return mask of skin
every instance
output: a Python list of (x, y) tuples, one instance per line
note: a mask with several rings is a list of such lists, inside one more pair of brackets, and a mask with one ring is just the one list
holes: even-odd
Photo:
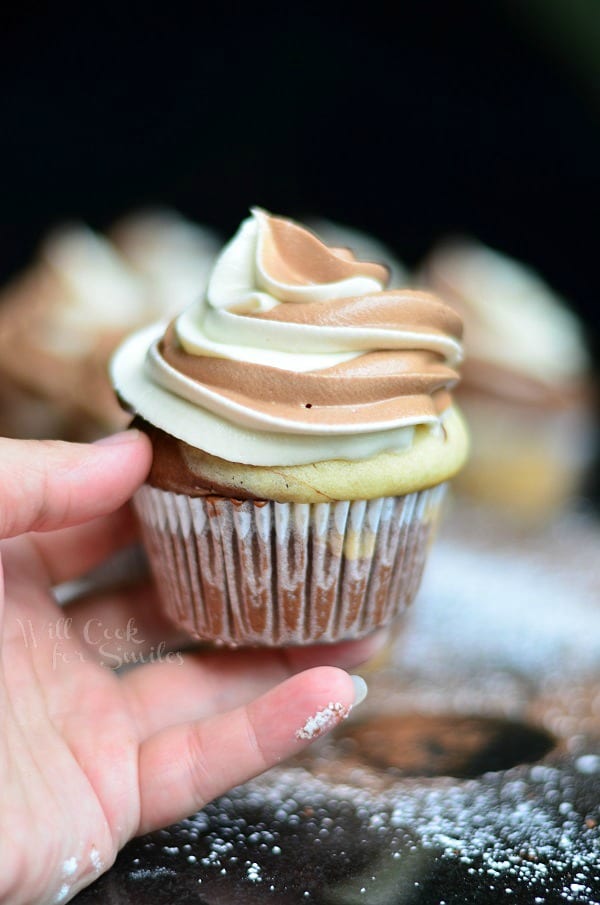
[[(180, 651), (173, 630), (157, 615), (151, 587), (143, 580), (125, 589), (106, 589), (59, 608), (51, 590), (54, 585), (80, 576), (135, 539), (135, 524), (127, 502), (150, 468), (151, 452), (147, 437), (131, 430), (98, 444), (84, 445), (59, 442), (0, 440), (0, 707), (3, 727), (0, 742), (0, 899), (4, 904), (66, 902), (112, 864), (120, 848), (133, 836), (162, 827), (197, 810), (213, 798), (310, 744), (295, 735), (309, 717), (332, 701), (351, 707), (355, 689), (345, 669), (367, 659), (382, 645), (382, 637), (328, 647), (265, 651)], [(120, 674), (110, 668), (130, 654), (139, 665)]]

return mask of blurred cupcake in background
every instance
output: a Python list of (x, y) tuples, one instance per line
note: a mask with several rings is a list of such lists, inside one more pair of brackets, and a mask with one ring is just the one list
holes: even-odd
[(420, 282), (438, 294), (464, 318), (466, 358), (457, 397), (469, 423), (472, 435), (471, 459), (456, 483), (459, 490), (528, 522), (544, 521), (562, 509), (577, 493), (592, 456), (595, 438), (592, 383), (589, 359), (580, 322), (564, 303), (533, 270), (472, 240), (445, 241), (430, 254), (421, 270)]
[(222, 243), (216, 233), (206, 226), (191, 222), (172, 210), (166, 208), (139, 211), (128, 215), (116, 223), (109, 232), (109, 237), (129, 266), (144, 280), (148, 297), (155, 310), (155, 317), (169, 317), (194, 301), (203, 290)]
[(54, 231), (42, 244), (35, 262), (3, 290), (0, 299), (0, 374), (4, 391), (0, 416), (0, 429), (5, 435), (30, 437), (49, 436), (83, 439), (123, 426), (125, 420), (112, 395), (106, 375), (106, 364), (111, 352), (123, 335), (146, 321), (149, 315), (143, 282), (124, 262), (106, 240), (83, 225), (77, 224)]
[(0, 435), (18, 437), (40, 437), (88, 440), (126, 425), (128, 419), (115, 400), (107, 372), (108, 359), (122, 338), (134, 329), (168, 317), (201, 294), (219, 245), (210, 229), (190, 223), (174, 211), (164, 210), (130, 214), (115, 224), (108, 237), (96, 233), (83, 224), (68, 225), (52, 232), (40, 247), (36, 260), (0, 294)]
[(326, 244), (350, 249), (359, 259), (385, 263), (389, 273), (388, 288), (405, 288), (408, 284), (408, 275), (407, 270), (394, 254), (388, 246), (377, 238), (361, 230), (324, 218), (308, 219), (307, 224)]

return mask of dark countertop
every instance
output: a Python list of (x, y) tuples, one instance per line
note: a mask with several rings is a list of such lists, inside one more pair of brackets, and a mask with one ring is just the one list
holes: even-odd
[(244, 905), (256, 902), (355, 905), (486, 903), (600, 903), (600, 526), (591, 518), (574, 513), (541, 532), (520, 532), (481, 513), (460, 509), (451, 514), (433, 551), (419, 597), (382, 661), (365, 673), (371, 690), (366, 703), (330, 738), (321, 741), (295, 762), (281, 767), (215, 801), (202, 812), (167, 829), (130, 842), (107, 873), (73, 900), (78, 903)]

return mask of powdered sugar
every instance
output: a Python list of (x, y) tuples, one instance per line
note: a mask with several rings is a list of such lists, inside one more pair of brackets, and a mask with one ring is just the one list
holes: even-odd
[[(510, 896), (517, 902), (573, 901), (588, 904), (600, 902), (600, 842), (595, 819), (600, 816), (597, 797), (586, 793), (586, 778), (562, 765), (538, 764), (461, 782), (446, 778), (396, 781), (378, 793), (362, 786), (362, 775), (353, 784), (323, 781), (301, 768), (279, 768), (213, 803), (197, 815), (145, 840), (143, 849), (148, 868), (133, 867), (128, 876), (133, 880), (150, 880), (152, 863), (156, 880), (168, 876), (161, 864), (168, 863), (187, 890), (200, 880), (217, 900), (230, 901), (243, 883), (262, 884), (273, 892), (312, 897), (317, 901), (356, 901), (364, 888), (374, 902), (404, 900), (402, 896), (435, 876), (446, 895), (458, 889), (449, 884), (459, 883), (465, 899), (449, 896), (454, 901), (490, 901)], [(189, 852), (193, 851), (199, 860), (189, 863)], [(164, 854), (179, 847), (179, 856)], [(597, 815), (586, 817), (588, 805)]]
[[(394, 650), (388, 670), (369, 675), (369, 703), (358, 712), (365, 720), (382, 709), (400, 719), (406, 712), (499, 715), (549, 729), (558, 743), (540, 762), (480, 773), (467, 780), (444, 776), (401, 778), (395, 770), (377, 767), (352, 747), (352, 719), (339, 731), (307, 749), (300, 764), (276, 769), (214, 802), (192, 818), (137, 842), (121, 856), (128, 879), (140, 882), (139, 900), (164, 880), (158, 871), (171, 868), (184, 895), (201, 883), (208, 901), (233, 901), (252, 888), (288, 901), (419, 901), (425, 887), (427, 901), (545, 903), (561, 901), (593, 905), (600, 902), (600, 636), (598, 530), (594, 524), (572, 518), (540, 540), (461, 543), (457, 533), (434, 549), (423, 592)], [(341, 718), (331, 701), (298, 729), (301, 740), (313, 740)]]
[(70, 885), (66, 884), (62, 884), (59, 890), (53, 900), (54, 905), (59, 905), (66, 900), (70, 892)]
[(248, 880), (252, 882), (257, 883), (262, 882), (261, 870), (262, 870), (261, 866), (255, 862), (251, 862), (247, 867), (246, 875)]
[(95, 846), (92, 846), (90, 853), (90, 860), (95, 871), (99, 872), (103, 869), (104, 865), (99, 853), (99, 852)]
[(575, 767), (578, 772), (584, 774), (592, 774), (600, 772), (600, 755), (596, 754), (585, 754), (578, 757), (575, 762)]
[(327, 706), (319, 710), (307, 719), (303, 727), (297, 730), (295, 735), (298, 740), (312, 740), (317, 738), (334, 727), (338, 723), (342, 720), (347, 718), (349, 712), (349, 708), (339, 702), (330, 702)]
[(62, 869), (62, 873), (65, 877), (73, 875), (76, 871), (78, 866), (78, 861), (76, 857), (72, 857), (67, 859), (63, 862)]
[(143, 880), (170, 877), (176, 877), (177, 875), (175, 871), (160, 866), (149, 869), (138, 869), (131, 871), (130, 876), (131, 880)]
[[(501, 667), (539, 678), (557, 661), (572, 672), (583, 673), (595, 671), (600, 661), (600, 610), (597, 606), (597, 588), (587, 586), (585, 575), (580, 578), (559, 559), (553, 562), (514, 549), (471, 547), (447, 540), (433, 549), (420, 594), (411, 615), (415, 623), (409, 646), (400, 651), (405, 666), (417, 665), (421, 671), (426, 668), (439, 679), (439, 668), (452, 666), (454, 673), (481, 664), (489, 672)], [(574, 593), (574, 578), (578, 584)]]
[[(63, 861), (61, 869), (61, 878), (63, 881), (67, 878), (73, 877), (77, 870), (78, 866), (78, 860), (75, 856), (71, 856)], [(66, 882), (62, 882), (60, 887), (53, 900), (52, 899), (53, 905), (60, 905), (60, 903), (65, 902), (71, 891), (71, 885)]]

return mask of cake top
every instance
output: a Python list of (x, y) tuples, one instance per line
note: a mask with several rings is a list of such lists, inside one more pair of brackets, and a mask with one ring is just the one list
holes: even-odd
[(460, 316), (429, 293), (386, 288), (389, 273), (382, 263), (360, 261), (350, 249), (327, 246), (313, 233), (294, 222), (255, 208), (217, 260), (203, 295), (167, 325), (161, 324), (134, 335), (124, 344), (112, 363), (113, 382), (124, 404), (147, 421), (189, 444), (224, 459), (259, 465), (294, 465), (335, 458), (362, 459), (382, 451), (407, 448), (418, 424), (438, 428), (451, 406), (450, 391), (459, 378), (456, 369), (462, 357)]

